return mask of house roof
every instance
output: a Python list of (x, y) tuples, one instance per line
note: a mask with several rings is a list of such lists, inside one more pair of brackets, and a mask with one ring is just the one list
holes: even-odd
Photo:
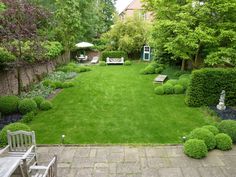
[[(133, 0), (123, 11), (118, 15), (120, 15), (126, 11), (128, 10), (132, 10), (143, 9), (141, 7), (142, 5), (140, 1), (141, 0)], [(134, 6), (136, 2), (137, 3), (139, 3), (136, 5), (140, 6), (138, 8)]]

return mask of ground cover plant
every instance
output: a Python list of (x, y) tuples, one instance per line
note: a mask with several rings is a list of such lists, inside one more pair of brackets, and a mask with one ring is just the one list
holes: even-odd
[(41, 112), (28, 124), (36, 133), (38, 143), (44, 143), (53, 144), (61, 142), (61, 134), (65, 135), (65, 143), (74, 144), (78, 143), (83, 144), (131, 143), (180, 143), (182, 136), (188, 134), (192, 129), (206, 124), (213, 120), (207, 118), (200, 108), (191, 108), (186, 106), (184, 102), (184, 95), (166, 95), (162, 96), (156, 95), (153, 91), (155, 87), (153, 80), (157, 75), (144, 75), (140, 74), (140, 70), (148, 65), (143, 63), (133, 63), (130, 67), (118, 66), (109, 66), (103, 67), (97, 66), (93, 66), (91, 72), (82, 73), (77, 76), (75, 80), (75, 86), (64, 90), (57, 95), (52, 101), (54, 108), (46, 112)]

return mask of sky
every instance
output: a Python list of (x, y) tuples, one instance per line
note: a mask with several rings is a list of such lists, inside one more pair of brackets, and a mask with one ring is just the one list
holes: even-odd
[(133, 0), (117, 0), (116, 3), (116, 8), (119, 13), (127, 7), (132, 1)]

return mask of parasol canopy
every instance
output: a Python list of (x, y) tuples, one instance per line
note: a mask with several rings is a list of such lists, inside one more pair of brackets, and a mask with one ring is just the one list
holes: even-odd
[(77, 43), (75, 46), (79, 48), (87, 48), (95, 46), (94, 45), (90, 43), (86, 42), (79, 42), (81, 43)]

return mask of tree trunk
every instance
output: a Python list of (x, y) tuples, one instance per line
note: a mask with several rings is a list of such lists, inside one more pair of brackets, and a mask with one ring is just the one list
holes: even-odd
[(185, 59), (183, 59), (182, 62), (181, 71), (184, 71), (185, 69)]
[(200, 64), (198, 62), (200, 49), (201, 45), (199, 43), (199, 46), (196, 52), (195, 58), (194, 61), (194, 66), (196, 67)]

